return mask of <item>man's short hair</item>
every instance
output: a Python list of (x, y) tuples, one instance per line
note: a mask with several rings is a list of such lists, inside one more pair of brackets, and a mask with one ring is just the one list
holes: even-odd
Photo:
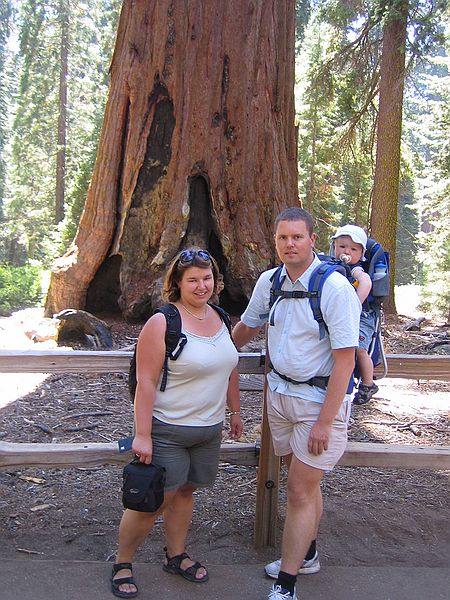
[(307, 211), (299, 207), (290, 207), (281, 212), (276, 218), (274, 223), (275, 231), (280, 221), (304, 221), (308, 231), (309, 235), (312, 235), (314, 228), (314, 222), (311, 214)]

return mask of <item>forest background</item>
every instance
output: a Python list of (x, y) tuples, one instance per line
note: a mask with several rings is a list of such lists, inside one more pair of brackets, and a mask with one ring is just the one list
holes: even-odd
[[(11, 310), (41, 303), (46, 290), (47, 274), (55, 258), (64, 253), (75, 235), (93, 169), (108, 91), (109, 69), (122, 0), (0, 0), (0, 311), (7, 315)], [(304, 207), (311, 211), (316, 219), (320, 249), (326, 251), (332, 231), (346, 221), (370, 227), (371, 203), (374, 180), (378, 107), (378, 86), (384, 22), (375, 16), (386, 7), (383, 0), (354, 0), (349, 2), (296, 0), (296, 123), (298, 134), (299, 197)], [(450, 262), (450, 102), (450, 25), (448, 1), (410, 0), (409, 5), (406, 49), (406, 64), (396, 245), (396, 286), (418, 285), (421, 295), (421, 308), (449, 321), (450, 292), (448, 278)]]

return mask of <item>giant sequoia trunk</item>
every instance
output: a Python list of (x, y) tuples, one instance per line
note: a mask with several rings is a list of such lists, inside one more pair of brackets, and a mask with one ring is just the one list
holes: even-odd
[(404, 0), (395, 16), (387, 21), (384, 31), (380, 77), (379, 113), (378, 120), (376, 161), (371, 218), (371, 234), (390, 252), (391, 264), (390, 295), (385, 304), (385, 311), (391, 314), (396, 314), (394, 294), (395, 276), (395, 267), (400, 169), (400, 160), (403, 96), (405, 76), (405, 46), (407, 27), (408, 1)]
[(165, 0), (124, 0), (111, 68), (111, 83), (96, 164), (76, 238), (71, 248), (55, 265), (46, 304), (47, 315), (70, 307), (98, 311), (119, 308), (127, 318), (146, 318), (160, 301), (160, 287), (166, 264), (183, 247), (195, 245), (207, 248), (218, 260), (226, 285), (221, 298), (229, 309), (240, 309), (246, 303), (257, 275), (274, 261), (272, 221), (277, 211), (297, 202), (297, 182), (293, 87), (294, 81), (294, 0), (187, 0), (180, 2)]

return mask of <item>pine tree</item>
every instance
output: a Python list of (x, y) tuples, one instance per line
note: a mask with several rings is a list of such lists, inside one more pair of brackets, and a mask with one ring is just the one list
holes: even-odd
[(10, 0), (0, 0), (0, 224), (4, 222), (4, 208), (3, 208), (6, 185), (6, 171), (5, 148), (8, 137), (8, 108), (9, 104), (8, 93), (10, 86), (7, 70), (7, 62), (8, 50), (7, 45), (10, 32), (10, 21), (12, 13), (12, 6)]
[(419, 221), (414, 188), (414, 182), (411, 173), (404, 173), (400, 181), (399, 201), (398, 212), (398, 224), (396, 248), (396, 274), (395, 285), (402, 285), (416, 283), (418, 274), (418, 264), (419, 242), (418, 236), (419, 226)]
[[(9, 239), (25, 245), (28, 257), (48, 263), (60, 251), (59, 242), (62, 230), (65, 248), (74, 234), (94, 163), (104, 105), (106, 101), (109, 62), (112, 54), (113, 41), (120, 0), (78, 0), (77, 4), (62, 0), (23, 0), (19, 6), (19, 37), (18, 70), (20, 77), (15, 110), (16, 115), (12, 129), (12, 149), (10, 158), (8, 210)], [(54, 227), (56, 206), (56, 222), (67, 212), (67, 220), (58, 228)]]

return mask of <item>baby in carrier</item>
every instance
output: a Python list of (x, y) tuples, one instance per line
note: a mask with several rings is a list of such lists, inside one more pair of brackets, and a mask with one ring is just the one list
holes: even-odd
[(374, 369), (372, 360), (368, 352), (376, 327), (376, 314), (365, 302), (372, 288), (372, 279), (362, 266), (368, 238), (365, 232), (361, 227), (354, 225), (344, 225), (338, 229), (333, 237), (334, 243), (334, 256), (344, 262), (350, 267), (357, 295), (363, 307), (360, 320), (359, 348), (357, 350), (357, 363), (361, 377), (361, 381), (358, 388), (358, 403), (363, 404), (369, 401), (379, 388), (374, 382), (373, 377)]

